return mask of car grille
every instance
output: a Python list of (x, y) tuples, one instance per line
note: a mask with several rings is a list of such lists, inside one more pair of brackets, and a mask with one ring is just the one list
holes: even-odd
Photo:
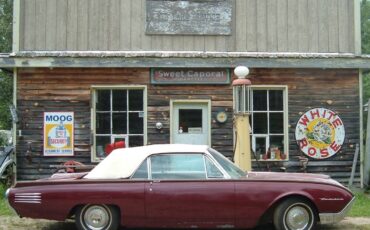
[(37, 204), (41, 204), (41, 193), (16, 193), (14, 202), (17, 203), (26, 203)]

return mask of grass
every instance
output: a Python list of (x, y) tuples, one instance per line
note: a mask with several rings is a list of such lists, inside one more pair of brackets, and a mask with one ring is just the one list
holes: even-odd
[(355, 192), (356, 199), (354, 204), (349, 214), (349, 216), (354, 217), (370, 217), (370, 196), (368, 193), (360, 192)]
[(6, 216), (13, 215), (12, 211), (10, 209), (7, 204), (5, 199), (4, 196), (6, 189), (1, 183), (0, 185), (0, 198), (1, 196), (0, 203), (0, 216)]

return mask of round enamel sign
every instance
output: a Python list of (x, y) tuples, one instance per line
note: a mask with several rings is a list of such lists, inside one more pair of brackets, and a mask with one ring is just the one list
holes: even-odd
[(339, 116), (334, 112), (328, 109), (322, 108), (315, 108), (308, 111), (300, 117), (296, 127), (295, 135), (297, 143), (299, 146), (300, 150), (308, 156), (317, 159), (323, 159), (328, 158), (336, 154), (340, 149), (344, 142), (345, 135), (345, 131), (343, 123)]

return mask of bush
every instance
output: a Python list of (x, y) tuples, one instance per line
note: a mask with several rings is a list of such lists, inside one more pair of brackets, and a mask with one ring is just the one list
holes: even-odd
[(8, 131), (0, 130), (0, 146), (4, 146), (8, 145), (8, 142), (10, 138), (10, 131)]

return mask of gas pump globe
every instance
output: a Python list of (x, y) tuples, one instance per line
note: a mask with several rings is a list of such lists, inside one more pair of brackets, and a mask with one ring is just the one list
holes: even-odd
[(238, 78), (233, 81), (232, 86), (233, 84), (234, 104), (234, 111), (236, 114), (241, 113), (249, 113), (250, 111), (250, 91), (251, 81), (245, 77), (249, 74), (249, 70), (247, 67), (243, 66), (239, 66), (235, 68), (234, 73)]
[(232, 82), (233, 89), (234, 111), (234, 117), (235, 147), (234, 160), (235, 164), (241, 168), (246, 171), (250, 171), (252, 167), (251, 166), (251, 155), (250, 132), (250, 127), (249, 116), (251, 111), (250, 98), (250, 91), (251, 81), (245, 77), (249, 74), (249, 69), (244, 66), (239, 66), (234, 69), (234, 74), (238, 77)]

